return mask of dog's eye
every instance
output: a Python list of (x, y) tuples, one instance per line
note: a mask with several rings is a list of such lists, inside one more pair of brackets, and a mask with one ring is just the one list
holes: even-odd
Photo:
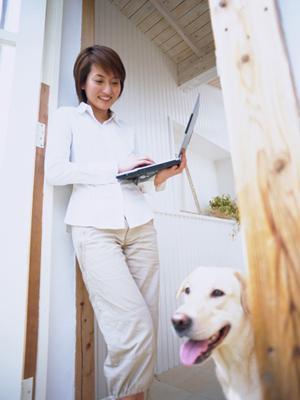
[(188, 287), (187, 286), (184, 290), (185, 295), (186, 294), (189, 294), (190, 292), (190, 288)]
[(217, 289), (213, 290), (211, 293), (211, 297), (220, 297), (226, 294), (221, 290)]

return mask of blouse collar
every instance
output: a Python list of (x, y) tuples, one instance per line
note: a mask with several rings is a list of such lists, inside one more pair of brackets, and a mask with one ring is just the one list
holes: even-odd
[[(89, 113), (92, 117), (93, 118), (99, 122), (96, 118), (93, 111), (91, 106), (88, 104), (84, 102), (81, 102), (78, 106), (77, 108), (79, 113), (83, 114), (85, 112)], [(114, 121), (119, 124), (119, 119), (117, 115), (114, 111), (110, 110), (109, 110), (111, 115), (110, 115), (109, 119), (105, 120), (102, 124), (104, 124)]]

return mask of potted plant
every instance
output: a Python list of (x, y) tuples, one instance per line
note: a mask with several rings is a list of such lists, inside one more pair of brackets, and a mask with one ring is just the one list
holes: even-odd
[(237, 221), (233, 231), (233, 237), (235, 236), (239, 227), (240, 223), (239, 210), (237, 204), (235, 200), (231, 198), (231, 196), (227, 194), (225, 194), (213, 197), (209, 202), (209, 206), (207, 210), (208, 214), (220, 218), (231, 219)]

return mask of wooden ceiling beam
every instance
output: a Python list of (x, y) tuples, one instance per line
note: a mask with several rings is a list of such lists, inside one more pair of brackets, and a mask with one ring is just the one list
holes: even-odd
[(188, 63), (183, 62), (178, 65), (178, 85), (181, 85), (194, 78), (204, 73), (214, 67), (215, 67), (216, 63), (215, 58), (215, 53), (213, 49), (211, 52), (206, 54), (192, 61), (188, 65)]
[(173, 28), (184, 41), (193, 51), (196, 55), (200, 57), (201, 55), (200, 51), (191, 38), (188, 34), (184, 32), (184, 29), (180, 26), (178, 22), (170, 13), (166, 8), (161, 2), (160, 0), (148, 0), (166, 20)]

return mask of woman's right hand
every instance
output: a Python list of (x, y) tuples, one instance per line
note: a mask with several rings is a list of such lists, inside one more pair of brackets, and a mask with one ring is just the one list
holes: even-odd
[(127, 171), (140, 167), (150, 165), (156, 163), (151, 158), (147, 156), (131, 155), (129, 158), (118, 165), (118, 173), (126, 172)]

